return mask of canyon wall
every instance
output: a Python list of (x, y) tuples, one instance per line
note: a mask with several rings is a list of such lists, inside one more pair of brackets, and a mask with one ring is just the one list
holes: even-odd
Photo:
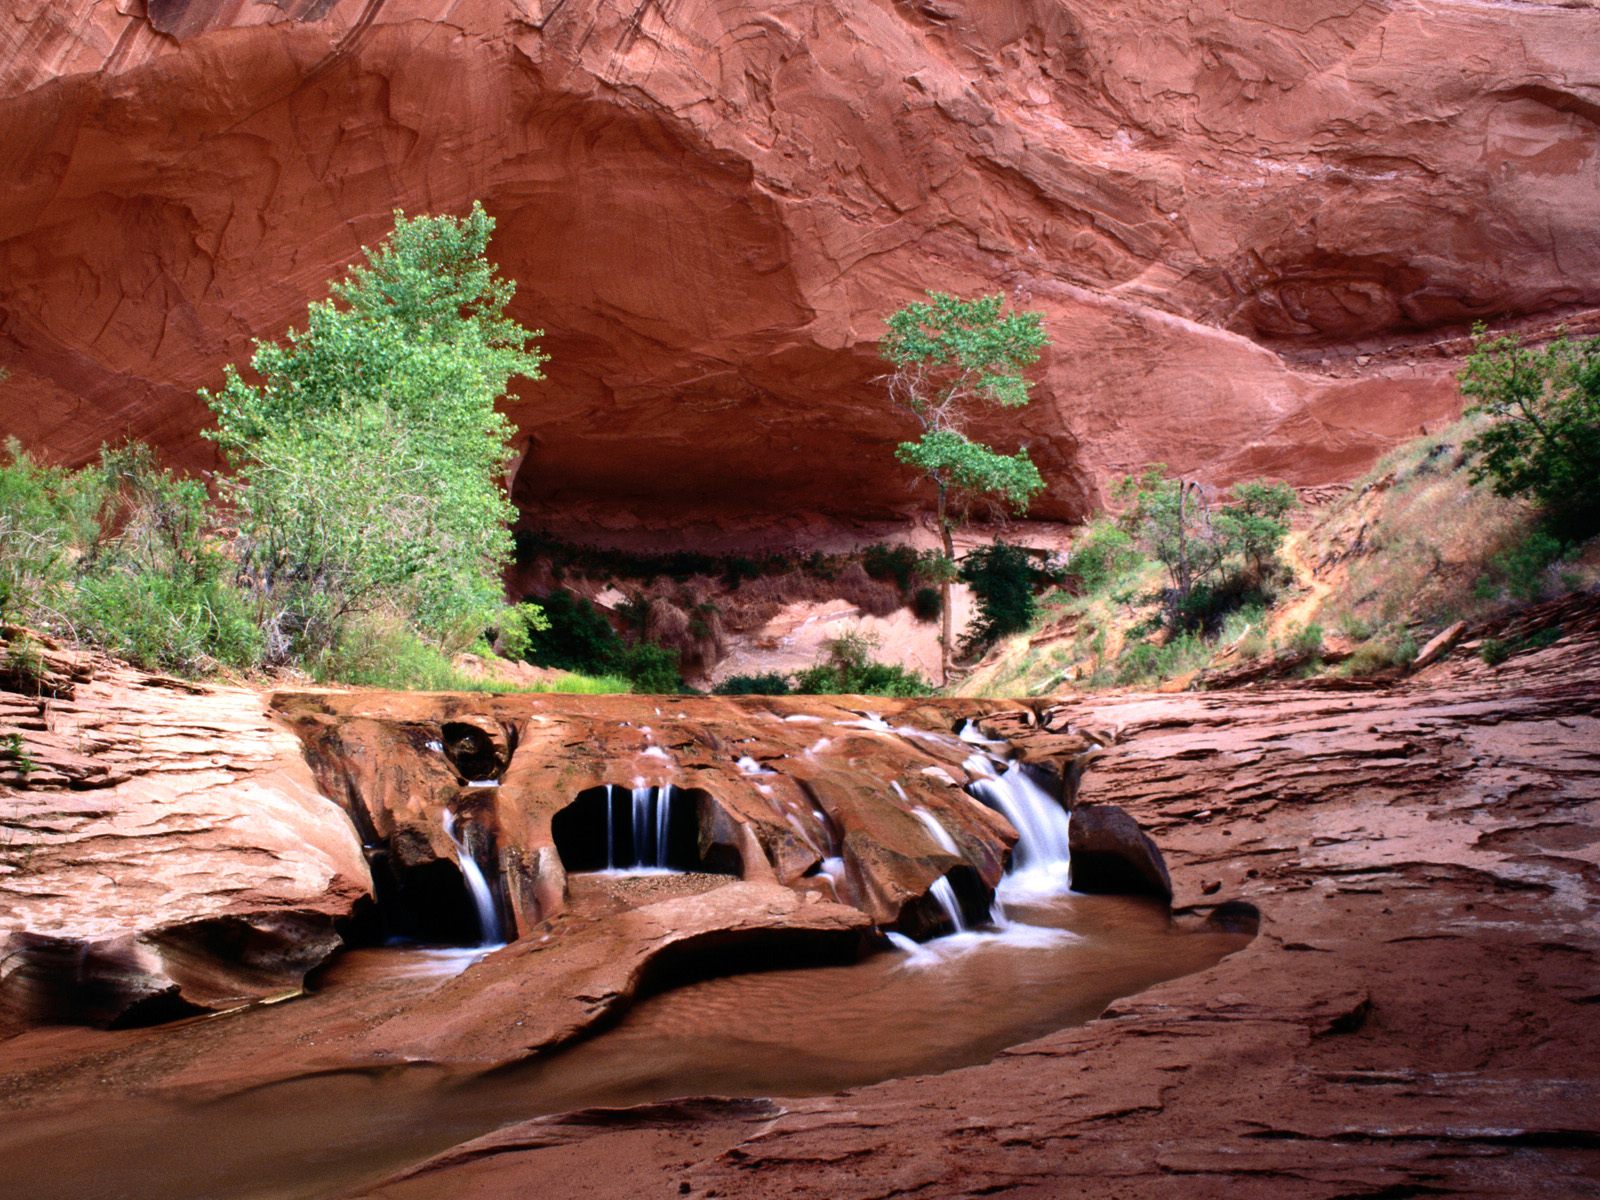
[(1159, 459), (1217, 480), (1266, 471), (1306, 485), (1349, 477), (1386, 446), (1456, 411), (1452, 373), (1472, 320), (1592, 326), (1600, 303), (1600, 13), (1592, 4), (1470, 0), (1129, 0), (1111, 7), (1049, 0), (839, 0), (826, 6), (792, 0), (21, 0), (0, 24), (0, 366), (0, 430), (65, 461), (83, 461), (105, 438), (146, 437), (192, 468), (214, 463), (195, 389), (297, 320), (342, 266), (387, 230), (392, 211), (462, 212), (476, 197), (500, 220), (493, 256), (519, 284), (516, 315), (548, 332), (549, 377), (508, 402), (523, 444), (514, 497), (534, 517), (588, 530), (776, 516), (893, 517), (916, 500), (890, 452), (905, 432), (873, 385), (882, 315), (925, 289), (997, 290), (1046, 313), (1054, 347), (1041, 365), (1035, 402), (994, 439), (1027, 444), (1051, 484), (1035, 515), (1071, 519), (1094, 506), (1108, 474)]

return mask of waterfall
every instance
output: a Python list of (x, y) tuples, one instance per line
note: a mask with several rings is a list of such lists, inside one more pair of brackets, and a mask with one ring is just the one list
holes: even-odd
[[(633, 861), (621, 869), (669, 869), (669, 857), (671, 826), (671, 810), (676, 788), (671, 785), (656, 787), (640, 784), (631, 789), (631, 818), (633, 838)], [(608, 841), (608, 868), (618, 868), (613, 842)], [(613, 836), (610, 824), (610, 810), (608, 806), (608, 839)], [(611, 800), (608, 788), (608, 805)]]
[(498, 945), (504, 942), (497, 906), (486, 878), (467, 845), (464, 837), (458, 835), (455, 814), (445, 809), (442, 826), (456, 849), (461, 872), (474, 904), (479, 925), (480, 945)]
[(615, 867), (615, 823), (614, 818), (615, 786), (608, 784), (606, 788), (605, 808), (606, 814), (607, 852), (606, 865), (608, 869)]
[(1004, 814), (1019, 834), (1010, 869), (1003, 886), (1007, 891), (1025, 893), (1055, 893), (1067, 890), (1070, 866), (1070, 816), (1020, 765), (1012, 764), (1000, 775), (995, 775), (987, 758), (975, 754), (966, 763), (969, 773), (977, 776), (967, 787), (978, 798)]
[(939, 904), (956, 933), (965, 932), (967, 928), (956, 895), (948, 877), (939, 877), (930, 887), (929, 893)]

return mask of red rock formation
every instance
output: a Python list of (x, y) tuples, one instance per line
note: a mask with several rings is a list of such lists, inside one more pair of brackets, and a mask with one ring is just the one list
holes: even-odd
[(549, 330), (550, 378), (510, 407), (529, 443), (514, 492), (523, 507), (562, 521), (754, 520), (778, 512), (891, 515), (909, 502), (888, 450), (902, 433), (871, 384), (880, 314), (926, 287), (1005, 291), (1047, 313), (1055, 343), (1033, 406), (1012, 423), (1052, 483), (1039, 515), (1081, 514), (1106, 472), (1158, 459), (1220, 477), (1267, 470), (1306, 484), (1339, 478), (1455, 406), (1447, 336), (1478, 316), (1545, 322), (1600, 304), (1595, 60), (1600, 20), (1588, 5), (1144, 0), (1106, 8), (1041, 0), (994, 6), (959, 0), (656, 4), (603, 0), (290, 0), (279, 3), (79, 0), (14, 7), (0, 33), (0, 362), (10, 369), (0, 430), (72, 460), (125, 433), (153, 439), (192, 465), (208, 462), (194, 390), (246, 353), (251, 336), (277, 336), (361, 245), (383, 234), (392, 208), (457, 212), (476, 196), (501, 220), (494, 255), (519, 284), (518, 315)]
[[(334, 927), (370, 889), (370, 877), (353, 829), (343, 813), (320, 793), (294, 736), (270, 717), (266, 696), (243, 688), (191, 685), (68, 652), (52, 653), (44, 694), (0, 678), (0, 728), (20, 741), (0, 764), (0, 1035), (35, 1021), (108, 1022), (143, 1004), (151, 1017), (176, 1015), (188, 1007), (221, 1008), (298, 989), (304, 976), (343, 945)], [(13, 647), (0, 640), (0, 656), (10, 662)]]
[[(599, 1200), (660, 1192), (766, 1200), (874, 1200), (888, 1195), (1244, 1198), (1434, 1195), (1561, 1198), (1594, 1195), (1600, 1130), (1600, 1036), (1595, 1024), (1600, 848), (1593, 831), (1600, 799), (1600, 644), (1593, 600), (1563, 641), (1491, 669), (1462, 656), (1403, 686), (1355, 695), (1304, 690), (1088, 697), (1044, 710), (1047, 727), (1093, 729), (1109, 742), (1084, 773), (1082, 797), (1125, 805), (1163, 844), (1181, 905), (1204, 905), (1217, 884), (1260, 905), (1261, 936), (1221, 964), (1116, 1003), (1103, 1019), (1017, 1047), (984, 1066), (770, 1105), (701, 1105), (688, 1117), (662, 1106), (551, 1117), (504, 1128), (354, 1194), (391, 1200), (522, 1196), (555, 1186), (581, 1162), (609, 1164), (584, 1193)], [(1000, 717), (984, 723), (1053, 754), (1057, 735)]]

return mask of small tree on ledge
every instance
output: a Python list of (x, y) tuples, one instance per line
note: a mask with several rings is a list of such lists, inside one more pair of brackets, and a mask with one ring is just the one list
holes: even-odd
[(1022, 373), (1049, 343), (1040, 312), (1006, 312), (1002, 294), (970, 300), (930, 291), (927, 301), (908, 304), (887, 318), (888, 333), (881, 343), (880, 353), (895, 369), (887, 378), (890, 399), (917, 419), (923, 432), (918, 440), (899, 443), (896, 459), (919, 470), (936, 488), (936, 521), (945, 557), (939, 580), (942, 600), (941, 679), (948, 682), (952, 637), (950, 586), (955, 570), (953, 523), (980, 500), (999, 500), (1020, 514), (1045, 484), (1024, 447), (1009, 456), (967, 436), (982, 407), (1017, 408), (1029, 403), (1031, 384)]

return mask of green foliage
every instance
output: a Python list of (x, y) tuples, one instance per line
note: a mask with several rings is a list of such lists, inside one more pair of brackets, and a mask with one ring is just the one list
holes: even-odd
[(534, 664), (597, 676), (617, 675), (629, 679), (636, 691), (665, 693), (683, 690), (677, 652), (645, 641), (627, 644), (592, 602), (559, 589), (538, 600), (547, 622), (544, 628), (529, 630), (526, 659)]
[(1150, 682), (1172, 677), (1200, 667), (1209, 659), (1210, 648), (1200, 636), (1189, 633), (1180, 633), (1161, 643), (1139, 640), (1128, 643), (1117, 661), (1117, 683), (1124, 685)]
[(1468, 413), (1488, 415), (1492, 422), (1466, 444), (1476, 460), (1472, 469), (1474, 481), (1488, 480), (1498, 496), (1531, 498), (1544, 511), (1553, 531), (1564, 541), (1577, 541), (1600, 532), (1600, 337), (1576, 341), (1562, 335), (1541, 349), (1524, 347), (1516, 334), (1490, 338), (1481, 324), (1474, 329), (1475, 349), (1458, 377), (1462, 393), (1472, 401)]
[(527, 602), (506, 606), (497, 619), (490, 640), (504, 657), (515, 660), (526, 660), (532, 647), (532, 639), (535, 634), (548, 631), (550, 627), (549, 620), (539, 605)]
[(779, 696), (789, 694), (793, 689), (789, 676), (776, 672), (767, 673), (731, 675), (713, 687), (713, 693), (719, 695), (766, 695)]
[(677, 693), (685, 690), (680, 673), (680, 661), (678, 652), (649, 642), (641, 641), (625, 647), (615, 661), (614, 673), (629, 679), (635, 691), (651, 694)]
[(945, 519), (947, 500), (962, 504), (979, 497), (998, 496), (1020, 512), (1044, 485), (1025, 449), (1008, 456), (966, 436), (974, 403), (1010, 408), (1027, 404), (1031, 385), (1023, 373), (1049, 342), (1039, 312), (1007, 312), (1002, 294), (966, 300), (940, 292), (928, 292), (928, 300), (910, 303), (887, 318), (888, 331), (880, 346), (882, 357), (895, 367), (889, 382), (890, 397), (914, 416), (923, 430), (920, 440), (900, 443), (896, 458), (921, 470), (939, 489), (941, 520)]
[(951, 428), (926, 431), (918, 441), (900, 443), (896, 450), (896, 459), (917, 468), (951, 493), (969, 496), (999, 495), (1016, 511), (1025, 512), (1032, 497), (1044, 488), (1044, 482), (1025, 449), (1007, 457)]
[(1479, 653), (1482, 660), (1486, 665), (1495, 666), (1501, 664), (1511, 656), (1512, 647), (1501, 639), (1490, 637), (1483, 640)]
[(494, 407), (513, 375), (538, 380), (544, 356), (530, 345), (531, 334), (504, 314), (514, 288), (484, 256), (494, 222), (476, 205), (466, 218), (397, 216), (394, 233), (333, 289), (333, 299), (310, 307), (306, 329), (290, 331), (284, 343), (259, 343), (251, 362), (264, 384), (247, 384), (231, 366), (218, 393), (201, 392), (218, 419), (215, 438), (237, 473), (226, 489), (238, 517), (240, 569), (257, 610), (271, 663), (314, 657), (335, 646), (346, 624), (361, 614), (391, 611), (440, 644), (465, 644), (491, 623), (502, 604), (499, 573), (512, 548), (508, 531), (512, 511), (500, 487), (512, 427)]
[(1139, 476), (1123, 477), (1116, 486), (1116, 496), (1127, 504), (1120, 525), (1138, 547), (1163, 564), (1171, 584), (1165, 596), (1168, 624), (1175, 629), (1215, 629), (1222, 616), (1241, 605), (1266, 603), (1272, 598), (1265, 588), (1277, 569), (1276, 553), (1288, 529), (1285, 516), (1295, 502), (1291, 488), (1261, 480), (1235, 486), (1227, 503), (1216, 507), (1200, 484), (1167, 476), (1166, 466), (1157, 463)]
[(1495, 592), (1502, 588), (1517, 600), (1530, 601), (1538, 599), (1547, 588), (1550, 567), (1561, 559), (1564, 547), (1559, 539), (1547, 530), (1535, 528), (1490, 560), (1491, 578), (1499, 584), (1490, 583)]
[(1278, 569), (1277, 552), (1288, 532), (1287, 516), (1298, 504), (1294, 491), (1286, 483), (1257, 480), (1236, 484), (1231, 490), (1230, 500), (1214, 517), (1217, 532), (1227, 552), (1239, 555), (1256, 581), (1265, 582)]
[(0, 457), (0, 620), (55, 627), (64, 615), (69, 588), (81, 559), (93, 549), (101, 534), (99, 518), (103, 503), (103, 477), (96, 471), (73, 472), (38, 463), (25, 452), (15, 438), (9, 438)]
[(9, 761), (14, 765), (18, 774), (25, 778), (36, 769), (36, 764), (24, 745), (20, 734), (12, 733), (0, 737), (0, 761)]
[(203, 486), (158, 467), (151, 449), (139, 444), (103, 449), (97, 462), (74, 472), (38, 465), (12, 442), (0, 467), (0, 608), (8, 619), (31, 622), (92, 643), (143, 667), (197, 674), (220, 666), (249, 667), (257, 661), (261, 644), (251, 616), (231, 578), (231, 566), (208, 535), (209, 501)]
[(1293, 631), (1288, 640), (1288, 645), (1292, 650), (1315, 655), (1322, 652), (1324, 640), (1324, 632), (1321, 626), (1315, 623), (1310, 623)]
[(574, 569), (593, 577), (650, 581), (663, 576), (680, 581), (699, 576), (720, 578), (729, 589), (764, 575), (783, 573), (805, 565), (795, 553), (772, 553), (757, 558), (737, 554), (721, 555), (681, 550), (662, 553), (637, 552), (589, 545), (570, 543), (540, 531), (520, 530), (514, 535), (515, 561), (524, 566), (543, 558), (550, 561), (559, 579), (566, 569)]
[(918, 577), (921, 557), (914, 548), (906, 545), (889, 546), (879, 543), (868, 546), (862, 553), (862, 566), (870, 578), (881, 580), (892, 580), (902, 594), (910, 593)]
[(548, 622), (545, 629), (529, 630), (529, 645), (524, 657), (535, 665), (594, 674), (605, 674), (611, 669), (622, 652), (623, 644), (619, 635), (599, 609), (586, 599), (562, 590), (555, 590), (537, 601)]
[(1092, 522), (1073, 545), (1067, 568), (1070, 575), (1076, 577), (1085, 593), (1094, 594), (1104, 592), (1117, 580), (1145, 561), (1128, 532), (1111, 521), (1101, 519)]
[(1005, 301), (1001, 293), (968, 301), (944, 293), (929, 291), (927, 301), (910, 303), (887, 318), (888, 333), (881, 344), (881, 353), (895, 368), (911, 368), (925, 375), (927, 384), (916, 391), (913, 406), (939, 404), (956, 392), (1007, 407), (1026, 405), (1031, 387), (1021, 370), (1035, 362), (1048, 342), (1039, 312), (1005, 312)]
[(848, 694), (911, 697), (931, 694), (933, 688), (916, 673), (899, 666), (875, 661), (870, 657), (879, 644), (870, 634), (847, 632), (827, 642), (825, 657), (812, 667), (798, 672), (794, 679), (793, 691), (802, 694)]
[(961, 577), (973, 591), (977, 609), (966, 635), (967, 644), (974, 649), (991, 645), (999, 639), (1026, 630), (1034, 619), (1037, 609), (1034, 591), (1039, 575), (1032, 558), (1023, 548), (998, 541), (970, 551), (962, 562)]
[(943, 610), (943, 602), (939, 589), (931, 586), (925, 586), (917, 589), (912, 598), (912, 611), (917, 620), (923, 622), (932, 622), (939, 619)]
[(218, 665), (237, 668), (254, 666), (261, 651), (260, 633), (242, 593), (216, 575), (190, 579), (156, 570), (127, 570), (115, 568), (103, 574), (79, 581), (74, 607), (80, 634), (113, 654), (141, 667), (192, 674), (205, 673)]

